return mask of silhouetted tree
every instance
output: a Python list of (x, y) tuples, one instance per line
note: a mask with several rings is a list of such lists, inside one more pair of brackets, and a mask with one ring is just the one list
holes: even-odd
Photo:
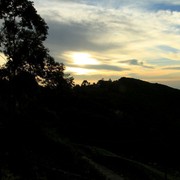
[[(20, 72), (24, 71), (28, 72), (38, 78), (36, 79), (41, 79), (45, 84), (43, 85), (57, 86), (58, 83), (60, 83), (60, 79), (67, 80), (68, 84), (70, 80), (67, 78), (64, 79), (64, 65), (60, 63), (56, 63), (53, 58), (49, 55), (49, 51), (43, 44), (47, 37), (48, 33), (48, 27), (46, 23), (37, 12), (33, 5), (33, 2), (26, 0), (0, 0), (0, 17), (2, 26), (0, 29), (0, 50), (4, 53), (7, 58), (7, 62), (3, 68), (8, 70), (1, 70), (1, 74), (8, 79), (10, 79), (14, 76), (18, 75)], [(72, 84), (72, 78), (70, 78), (71, 82)]]
[(53, 58), (51, 57), (50, 57), (45, 61), (45, 65), (42, 71), (40, 76), (37, 76), (37, 81), (44, 86), (48, 86), (49, 88), (54, 89), (71, 88), (74, 84), (73, 80), (75, 79), (68, 74), (64, 74), (65, 67), (63, 63), (55, 62)]
[(91, 83), (86, 80), (82, 80), (84, 81), (81, 83), (81, 86), (89, 86), (90, 84)]
[(6, 65), (12, 74), (15, 75), (20, 71), (24, 70), (37, 72), (39, 68), (43, 67), (45, 59), (48, 57), (48, 50), (44, 47), (43, 42), (46, 38), (48, 31), (47, 32), (48, 27), (45, 22), (37, 13), (34, 7), (32, 2), (25, 0), (14, 0), (10, 1), (6, 0), (0, 0), (0, 17), (2, 20), (2, 24), (0, 38), (0, 43), (2, 52), (6, 55), (8, 61)]
[(97, 82), (97, 85), (102, 88), (106, 86), (108, 81), (105, 81), (103, 77), (102, 79)]

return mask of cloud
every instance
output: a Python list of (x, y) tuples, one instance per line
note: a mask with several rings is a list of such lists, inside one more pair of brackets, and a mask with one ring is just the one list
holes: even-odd
[[(86, 69), (102, 70), (119, 71), (125, 71), (130, 70), (130, 68), (126, 68), (117, 66), (110, 65), (102, 64), (100, 65), (85, 65), (81, 66), (82, 67)], [(79, 66), (75, 65), (69, 65), (75, 67), (79, 67)]]
[(159, 59), (155, 59), (149, 60), (149, 63), (153, 65), (155, 65), (159, 67), (173, 66), (180, 65), (180, 60), (176, 60), (165, 58), (161, 58)]
[[(121, 60), (125, 58), (130, 59), (145, 59), (148, 64), (148, 60), (156, 59), (175, 58), (179, 45), (179, 36), (177, 33), (177, 26), (176, 30), (172, 28), (176, 23), (174, 19), (180, 15), (179, 13), (172, 13), (168, 11), (154, 12), (151, 14), (137, 10), (130, 11), (130, 9), (126, 8), (120, 10), (116, 9), (105, 9), (89, 5), (69, 4), (61, 9), (56, 13), (62, 12), (55, 18), (48, 15), (48, 23), (50, 27), (48, 42), (51, 46), (57, 59), (60, 61), (62, 60), (61, 54), (65, 51), (90, 51), (110, 60), (112, 64), (115, 59)], [(150, 66), (146, 66), (141, 62), (130, 61), (129, 65), (135, 64), (147, 68), (153, 68)], [(68, 9), (68, 13), (72, 9), (80, 9), (82, 10), (73, 12), (76, 14), (67, 13), (65, 9)], [(143, 26), (145, 22), (147, 26)], [(66, 60), (64, 60), (65, 64)]]
[(139, 61), (135, 59), (131, 59), (131, 60), (120, 61), (120, 63), (126, 63), (132, 65), (144, 66), (143, 65), (144, 63)]
[(129, 59), (131, 60), (119, 61), (120, 65), (121, 64), (125, 63), (126, 64), (137, 66), (140, 66), (146, 68), (153, 68), (153, 66), (144, 65), (144, 63), (145, 62), (139, 61), (136, 59)]
[[(180, 4), (180, 0), (144, 0), (140, 1), (128, 0), (78, 0), (53, 0), (49, 1), (45, 0), (35, 0), (35, 4), (39, 13), (44, 17), (49, 27), (49, 35), (46, 43), (55, 58), (59, 61), (63, 61), (64, 64), (70, 66), (69, 59), (64, 57), (62, 53), (69, 51), (88, 52), (94, 57), (101, 61), (101, 65), (97, 66), (98, 72), (93, 72), (102, 75), (106, 75), (115, 77), (119, 67), (130, 69), (132, 73), (147, 77), (158, 77), (159, 68), (170, 66), (179, 66), (180, 58), (180, 13), (178, 10)], [(160, 71), (163, 77), (165, 72), (171, 73), (170, 69), (166, 69)], [(125, 73), (125, 71), (120, 71), (121, 73)], [(90, 66), (86, 68), (94, 68)], [(124, 62), (121, 64), (118, 62)]]
[(156, 3), (151, 6), (150, 7), (153, 11), (162, 10), (176, 11), (180, 11), (180, 4), (165, 3)]
[(163, 51), (168, 52), (176, 53), (180, 52), (180, 50), (176, 48), (170, 47), (172, 46), (164, 45), (160, 45), (156, 47)]
[[(67, 35), (71, 31), (77, 31), (86, 41), (88, 37), (89, 42), (98, 45), (102, 47), (105, 43), (107, 47), (111, 48), (111, 46), (119, 47), (123, 46), (129, 48), (128, 45), (132, 44), (135, 48), (134, 43), (138, 43), (140, 45), (146, 43), (145, 47), (147, 46), (151, 46), (155, 44), (161, 45), (165, 44), (167, 39), (172, 37), (169, 35), (163, 40), (161, 37), (166, 35), (167, 32), (171, 32), (170, 34), (176, 33), (180, 29), (177, 25), (179, 21), (180, 14), (177, 14), (164, 11), (150, 14), (142, 11), (132, 10), (125, 8), (121, 10), (111, 9), (105, 9), (88, 5), (73, 4), (69, 4), (65, 3), (63, 8), (59, 7), (53, 12), (48, 13), (47, 17), (48, 23), (50, 27), (50, 33), (52, 27), (56, 28), (55, 23), (58, 27), (62, 26), (62, 27), (66, 25), (67, 29)], [(69, 38), (77, 36), (71, 32)], [(75, 12), (71, 12), (73, 8), (77, 10)], [(144, 26), (145, 21), (149, 23)], [(59, 35), (60, 37), (61, 35), (60, 30)], [(77, 42), (76, 46), (79, 44)], [(82, 35), (86, 35), (86, 39), (85, 36)]]
[(166, 67), (162, 69), (173, 70), (180, 70), (180, 66), (176, 66), (174, 67)]
[(46, 44), (54, 47), (50, 49), (56, 50), (62, 52), (69, 50), (67, 51), (86, 51), (87, 49), (90, 51), (105, 51), (109, 49), (113, 48), (118, 45), (113, 44), (101, 44), (93, 42), (92, 39), (99, 33), (95, 31), (97, 30), (92, 30), (90, 29), (91, 25), (86, 23), (82, 24), (77, 23), (73, 22), (69, 24), (62, 23), (58, 23), (55, 21), (49, 21), (49, 26), (51, 27), (49, 31), (49, 35)]

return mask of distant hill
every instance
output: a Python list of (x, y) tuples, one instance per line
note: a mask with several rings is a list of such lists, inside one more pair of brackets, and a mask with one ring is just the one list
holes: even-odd
[[(98, 141), (97, 137), (101, 138), (105, 137), (106, 141), (103, 143), (108, 146), (110, 150), (114, 146), (113, 150), (118, 151), (123, 151), (131, 156), (142, 156), (143, 161), (147, 156), (149, 159), (158, 158), (160, 161), (167, 157), (166, 153), (173, 155), (169, 159), (173, 165), (178, 158), (177, 154), (179, 149), (177, 143), (180, 136), (180, 114), (178, 105), (180, 101), (180, 90), (176, 89), (161, 84), (145, 82), (141, 80), (124, 77), (115, 81), (105, 81), (101, 80), (95, 84), (78, 88), (76, 90), (78, 98), (78, 102), (76, 105), (83, 114), (82, 123), (84, 122), (89, 130), (88, 135), (91, 133), (95, 140)], [(90, 125), (86, 122), (91, 122), (91, 127)]]

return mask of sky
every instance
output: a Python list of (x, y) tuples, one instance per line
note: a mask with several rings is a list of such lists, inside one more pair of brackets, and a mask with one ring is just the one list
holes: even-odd
[(81, 84), (84, 79), (92, 83), (102, 79), (107, 80), (117, 80), (122, 77), (130, 77), (155, 83), (159, 83), (180, 89), (180, 0), (89, 0), (34, 0), (34, 6), (37, 11), (46, 22), (49, 27), (49, 34), (45, 44), (56, 61), (64, 63), (65, 67), (65, 73), (69, 73), (73, 77), (76, 84)]

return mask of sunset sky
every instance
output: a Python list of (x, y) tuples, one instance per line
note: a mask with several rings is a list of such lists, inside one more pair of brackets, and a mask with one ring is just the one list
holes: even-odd
[(101, 79), (107, 80), (109, 79), (116, 80), (122, 77), (129, 77), (136, 78), (152, 82), (162, 83), (173, 87), (180, 88), (180, 0), (90, 0), (34, 0), (35, 7), (42, 18), (44, 18), (49, 27), (49, 34), (45, 45), (50, 49), (50, 54), (58, 61), (64, 63), (66, 70), (65, 72), (70, 73), (74, 78), (75, 82), (80, 84), (84, 80), (91, 82), (96, 82)]

